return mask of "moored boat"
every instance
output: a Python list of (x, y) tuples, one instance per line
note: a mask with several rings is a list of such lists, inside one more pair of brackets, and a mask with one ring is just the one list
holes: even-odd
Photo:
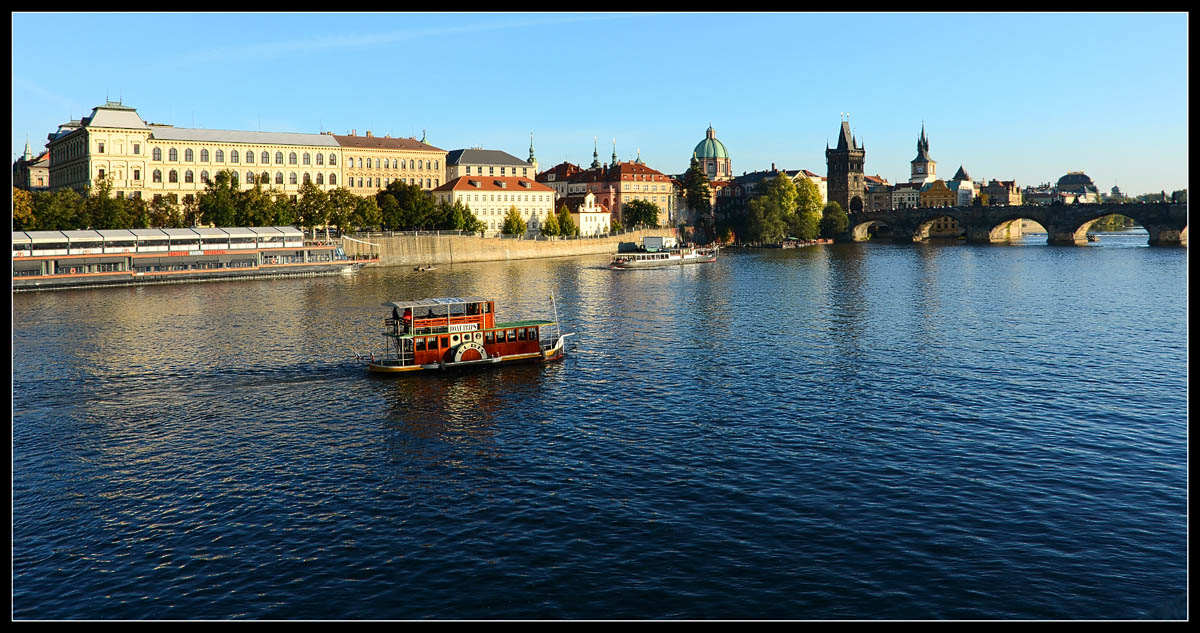
[(609, 267), (613, 269), (627, 269), (654, 268), (703, 263), (711, 263), (716, 261), (719, 249), (715, 247), (698, 247), (683, 249), (673, 249), (654, 252), (640, 252), (622, 253), (614, 256), (610, 263)]
[(500, 322), (495, 319), (495, 301), (477, 297), (448, 297), (386, 302), (383, 306), (392, 308), (392, 317), (384, 320), (384, 336), (386, 349), (382, 354), (356, 355), (360, 360), (366, 360), (368, 372), (380, 374), (401, 374), (422, 371), (494, 366), (519, 363), (553, 362), (565, 357), (565, 339), (573, 334), (561, 334), (557, 320), (531, 320)]

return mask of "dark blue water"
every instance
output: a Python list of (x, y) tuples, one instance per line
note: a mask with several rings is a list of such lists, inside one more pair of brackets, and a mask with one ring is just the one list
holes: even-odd
[[(600, 257), (465, 265), (420, 274), (403, 268), (366, 270), (355, 276), (15, 294), (13, 298), (13, 616), (19, 619), (266, 618), (375, 619), (469, 618), (1122, 619), (1185, 617), (1187, 569), (1187, 250), (1145, 247), (1143, 235), (1109, 235), (1086, 247), (873, 244), (725, 253), (719, 263), (676, 270), (609, 271)], [(493, 296), (504, 318), (549, 316), (551, 291), (565, 327), (577, 333), (565, 363), (450, 376), (372, 379), (348, 358), (352, 350), (379, 349), (383, 301), (449, 295)]]

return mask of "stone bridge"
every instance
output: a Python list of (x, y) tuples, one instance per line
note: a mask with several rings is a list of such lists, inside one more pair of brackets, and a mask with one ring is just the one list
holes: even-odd
[(1091, 225), (1100, 218), (1112, 214), (1119, 214), (1131, 218), (1148, 231), (1150, 245), (1187, 245), (1187, 203), (1157, 202), (1152, 203), (992, 206), (942, 207), (898, 209), (877, 212), (863, 211), (849, 214), (849, 225), (843, 241), (863, 241), (869, 239), (868, 228), (874, 225), (886, 225), (892, 229), (894, 241), (917, 242), (928, 239), (930, 227), (938, 218), (949, 217), (955, 219), (964, 230), (969, 242), (994, 243), (1008, 241), (1012, 223), (1026, 219), (1035, 221), (1046, 228), (1048, 244), (1084, 244)]

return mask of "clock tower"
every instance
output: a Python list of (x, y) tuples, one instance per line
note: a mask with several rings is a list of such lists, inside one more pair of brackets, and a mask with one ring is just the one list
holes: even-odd
[(911, 161), (911, 168), (910, 183), (920, 185), (937, 180), (936, 173), (936, 162), (929, 155), (929, 145), (923, 122), (922, 124), (922, 130), (917, 142), (917, 157)]

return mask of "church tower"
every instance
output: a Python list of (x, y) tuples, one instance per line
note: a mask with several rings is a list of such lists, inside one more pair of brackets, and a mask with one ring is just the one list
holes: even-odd
[(852, 135), (848, 121), (843, 119), (836, 149), (826, 148), (828, 190), (828, 202), (836, 202), (848, 213), (863, 211), (866, 188), (866, 183), (863, 170), (865, 159), (865, 146), (860, 146)]
[(929, 155), (929, 143), (925, 131), (923, 122), (922, 127), (921, 134), (917, 142), (917, 157), (911, 161), (911, 168), (910, 183), (920, 185), (937, 180), (936, 173), (936, 162)]

